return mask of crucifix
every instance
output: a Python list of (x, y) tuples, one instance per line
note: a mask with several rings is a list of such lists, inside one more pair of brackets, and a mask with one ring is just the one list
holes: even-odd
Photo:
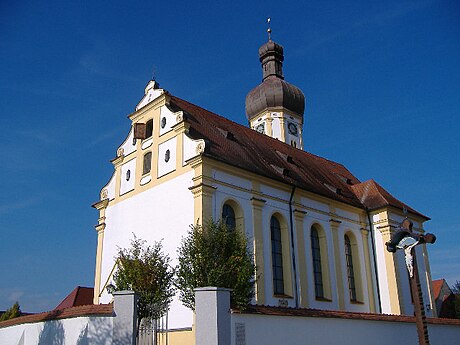
[(425, 243), (435, 243), (436, 239), (435, 235), (430, 233), (422, 234), (413, 233), (413, 224), (407, 217), (407, 211), (404, 211), (406, 216), (400, 225), (392, 235), (390, 241), (386, 243), (387, 249), (390, 252), (394, 253), (400, 249), (404, 250), (405, 260), (410, 279), (410, 283), (413, 299), (414, 311), (416, 319), (419, 345), (429, 345), (428, 331), (424, 305), (417, 265), (415, 247), (418, 245)]

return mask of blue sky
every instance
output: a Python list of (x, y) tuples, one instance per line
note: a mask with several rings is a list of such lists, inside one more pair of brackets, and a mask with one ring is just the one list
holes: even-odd
[(24, 311), (35, 312), (51, 309), (77, 285), (93, 286), (97, 213), (90, 205), (98, 199), (100, 189), (112, 174), (110, 161), (130, 128), (127, 115), (133, 111), (153, 73), (162, 86), (171, 93), (245, 125), (244, 103), (246, 93), (262, 80), (257, 50), (266, 40), (266, 17), (272, 17), (272, 38), (285, 47), (284, 73), (287, 80), (302, 89), (307, 99), (304, 129), (305, 150), (344, 164), (362, 181), (373, 178), (398, 198), (433, 219), (425, 224), (426, 230), (437, 234), (438, 240), (429, 250), (433, 279), (444, 277), (452, 283), (460, 279), (460, 227), (457, 220), (460, 170), (459, 119), (460, 99), (460, 5), (455, 1), (259, 1), (161, 2), (91, 1), (0, 1), (0, 254), (0, 309), (6, 309), (18, 299)]

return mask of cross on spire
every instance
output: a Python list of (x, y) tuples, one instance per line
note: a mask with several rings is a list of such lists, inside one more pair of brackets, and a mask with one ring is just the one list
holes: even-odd
[(272, 32), (270, 24), (271, 20), (270, 16), (268, 19), (267, 17), (267, 23), (268, 27), (267, 31), (268, 35), (268, 40), (271, 41), (271, 32)]

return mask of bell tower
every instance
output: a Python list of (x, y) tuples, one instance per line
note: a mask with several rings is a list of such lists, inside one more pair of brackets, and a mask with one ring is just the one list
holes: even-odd
[(283, 47), (269, 38), (268, 42), (262, 45), (259, 49), (259, 58), (261, 63), (263, 78), (261, 83), (247, 94), (246, 99), (246, 115), (248, 119), (250, 127), (259, 132), (285, 142), (300, 149), (303, 149), (302, 130), (305, 105), (305, 99), (304, 95), (300, 89), (284, 80), (283, 69), (284, 53)]

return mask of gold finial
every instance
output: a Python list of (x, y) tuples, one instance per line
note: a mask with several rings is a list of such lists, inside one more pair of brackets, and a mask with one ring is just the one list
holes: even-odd
[(271, 28), (270, 26), (271, 18), (268, 18), (267, 20), (268, 30), (267, 28), (268, 37), (269, 42), (271, 39)]

